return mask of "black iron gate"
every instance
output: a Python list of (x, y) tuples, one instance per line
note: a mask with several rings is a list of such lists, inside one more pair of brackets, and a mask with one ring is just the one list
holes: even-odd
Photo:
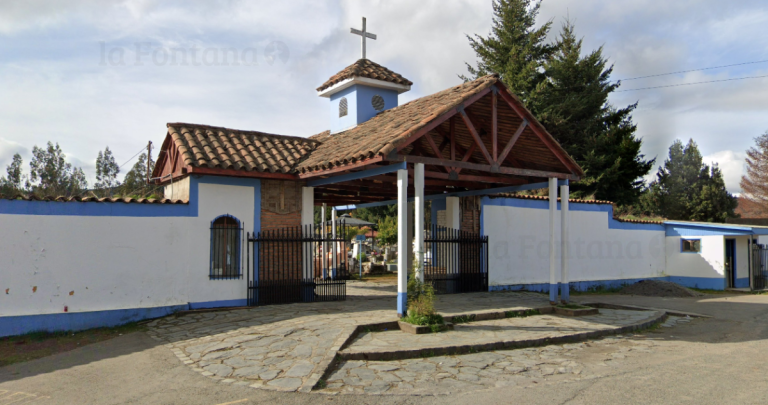
[(768, 248), (758, 244), (753, 244), (751, 263), (752, 285), (752, 290), (762, 290), (766, 288), (766, 281), (768, 278)]
[(426, 233), (424, 243), (426, 252), (424, 260), (425, 282), (431, 283), (436, 293), (443, 294), (450, 293), (483, 292), (488, 291), (488, 237), (474, 233), (433, 225)]
[(337, 226), (335, 238), (330, 227), (310, 225), (262, 231), (254, 234), (248, 234), (247, 272), (248, 276), (248, 306), (305, 302), (340, 301), (346, 299), (346, 281), (349, 277), (348, 266), (347, 246), (349, 242), (347, 236), (347, 227), (341, 221)]

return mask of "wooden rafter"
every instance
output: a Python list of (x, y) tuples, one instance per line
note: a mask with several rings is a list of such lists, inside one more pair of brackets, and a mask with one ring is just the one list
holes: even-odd
[(523, 119), (523, 121), (517, 129), (506, 145), (497, 159), (497, 164), (504, 161), (514, 145), (525, 129), (528, 124), (527, 120)]
[(466, 112), (465, 109), (461, 109), (460, 113), (464, 122), (472, 136), (474, 140), (476, 145), (477, 145), (489, 164), (493, 165), (495, 163), (489, 153), (479, 134)]

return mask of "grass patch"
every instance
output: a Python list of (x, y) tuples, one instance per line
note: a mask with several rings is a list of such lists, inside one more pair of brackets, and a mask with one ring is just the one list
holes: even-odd
[(315, 387), (315, 388), (319, 389), (323, 389), (326, 388), (327, 384), (325, 380), (323, 379), (319, 379)]
[(452, 317), (452, 323), (456, 324), (460, 324), (472, 322), (475, 320), (475, 315), (460, 315)]
[(442, 316), (438, 314), (426, 315), (420, 315), (414, 312), (412, 314), (410, 311), (408, 315), (400, 319), (401, 321), (409, 323), (415, 325), (422, 326), (431, 325), (438, 326), (443, 325), (444, 321)]
[(505, 314), (505, 318), (519, 318), (532, 316), (536, 315), (540, 315), (540, 311), (535, 309), (528, 309), (530, 310), (518, 311), (506, 311)]
[(91, 344), (111, 339), (120, 335), (146, 330), (146, 327), (135, 322), (111, 328), (98, 328), (75, 332), (34, 332), (23, 335), (4, 337), (0, 338), (0, 367), (37, 359), (68, 351)]
[(567, 309), (572, 309), (576, 310), (581, 309), (592, 309), (591, 307), (575, 304), (560, 304), (556, 307)]

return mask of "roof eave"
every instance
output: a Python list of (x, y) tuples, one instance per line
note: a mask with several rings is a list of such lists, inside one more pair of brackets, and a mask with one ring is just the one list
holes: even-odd
[(390, 90), (395, 90), (399, 94), (409, 91), (412, 87), (410, 85), (400, 84), (381, 80), (362, 77), (353, 77), (341, 81), (327, 88), (317, 91), (318, 96), (323, 97), (330, 98), (331, 95), (348, 88), (354, 85), (358, 84)]

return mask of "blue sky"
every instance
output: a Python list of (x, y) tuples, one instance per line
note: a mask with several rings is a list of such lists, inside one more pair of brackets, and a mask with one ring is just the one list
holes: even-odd
[[(21, 153), (28, 164), (31, 148), (51, 140), (59, 143), (74, 165), (82, 166), (93, 183), (95, 156), (108, 145), (121, 165), (151, 140), (157, 145), (164, 139), (166, 122), (188, 122), (309, 137), (328, 128), (327, 100), (316, 96), (315, 87), (359, 57), (359, 37), (349, 34), (349, 27), (359, 28), (361, 15), (368, 18), (368, 29), (379, 37), (369, 43), (367, 56), (414, 81), (413, 90), (400, 96), (403, 103), (459, 83), (458, 75), (465, 72), (464, 62), (475, 62), (464, 34), (489, 32), (492, 14), (490, 1), (307, 1), (303, 2), (106, 0), (6, 0), (0, 3), (0, 166), (2, 172), (14, 153)], [(569, 15), (588, 50), (601, 46), (615, 68), (614, 79), (768, 59), (767, 10), (759, 1), (744, 0), (737, 2), (677, 0), (673, 1), (544, 0), (539, 21), (554, 20), (553, 39), (564, 17)], [(768, 130), (768, 78), (619, 93), (610, 98), (617, 107), (639, 102), (634, 118), (644, 142), (643, 153), (662, 162), (673, 139), (695, 139), (708, 162), (718, 162), (725, 172), (727, 187), (738, 193), (745, 150), (753, 144), (753, 138)], [(768, 62), (623, 82), (624, 89), (768, 74)], [(231, 63), (236, 52), (240, 64)]]

